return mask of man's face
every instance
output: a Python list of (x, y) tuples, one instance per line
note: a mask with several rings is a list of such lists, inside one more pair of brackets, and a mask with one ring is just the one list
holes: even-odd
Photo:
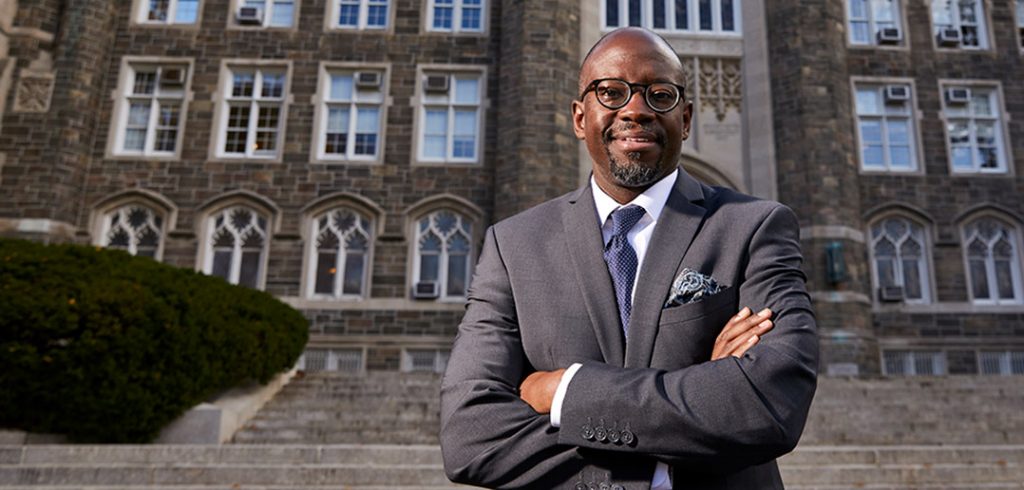
[[(584, 140), (594, 163), (594, 175), (599, 185), (607, 192), (620, 187), (640, 192), (675, 170), (683, 141), (688, 136), (692, 105), (682, 100), (673, 110), (661, 114), (648, 106), (640, 89), (636, 88), (626, 105), (618, 109), (609, 109), (598, 102), (594, 91), (587, 92), (582, 101), (573, 102), (574, 129), (578, 138)], [(665, 48), (641, 32), (623, 32), (606, 41), (593, 52), (581, 72), (581, 83), (584, 87), (595, 79), (616, 78), (632, 83), (645, 85), (656, 82), (667, 82), (683, 85), (682, 75), (677, 58), (665, 52)]]

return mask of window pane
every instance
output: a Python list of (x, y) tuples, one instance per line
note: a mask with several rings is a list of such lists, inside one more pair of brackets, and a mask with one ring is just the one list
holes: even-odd
[(433, 26), (435, 29), (450, 30), (452, 26), (452, 19), (453, 9), (449, 7), (436, 7), (434, 10), (434, 19)]
[(630, 26), (641, 26), (641, 0), (628, 0), (628, 17)]
[(866, 19), (867, 17), (866, 0), (849, 0), (850, 11), (850, 17), (853, 19)]
[(666, 9), (665, 0), (654, 0), (653, 5), (653, 28), (658, 29), (662, 29), (666, 28)]
[(364, 272), (364, 253), (348, 253), (345, 266), (343, 288), (343, 294), (348, 295), (362, 295), (362, 288)]
[(448, 267), (447, 288), (446, 295), (451, 296), (464, 296), (466, 289), (466, 279), (468, 255), (450, 255), (448, 261)]
[(903, 260), (904, 292), (907, 299), (923, 299), (921, 279), (918, 260), (907, 260)]
[(1012, 262), (1008, 260), (994, 260), (995, 267), (996, 283), (999, 295), (999, 299), (1010, 300), (1015, 298), (1015, 294), (1012, 273)]
[(461, 104), (465, 103), (470, 104), (476, 104), (479, 100), (479, 81), (475, 78), (456, 78), (455, 87), (455, 102)]
[(129, 110), (128, 123), (129, 126), (138, 127), (147, 127), (149, 123), (150, 103), (148, 102), (142, 102), (132, 103)]
[(156, 80), (156, 72), (136, 72), (132, 94), (141, 95), (153, 94), (154, 92)]
[(420, 267), (420, 281), (437, 281), (438, 277), (439, 261), (439, 255), (433, 254), (424, 254), (421, 256)]
[(333, 100), (342, 100), (346, 101), (351, 100), (353, 89), (353, 80), (351, 75), (334, 74), (330, 78), (330, 98)]
[(257, 288), (258, 284), (259, 271), (261, 251), (242, 251), (242, 258), (241, 267), (238, 284), (252, 288)]
[(721, 0), (721, 22), (722, 30), (729, 32), (735, 31), (734, 12), (733, 0)]
[(367, 25), (373, 27), (386, 27), (388, 14), (387, 13), (387, 6), (386, 2), (381, 5), (370, 5), (368, 8), (368, 14)]
[(872, 0), (871, 2), (875, 23), (892, 23), (895, 19), (895, 2), (892, 0)]
[(618, 6), (619, 0), (605, 0), (606, 26), (609, 27), (618, 27), (619, 25)]
[(336, 273), (337, 253), (320, 251), (318, 254), (317, 261), (315, 293), (320, 294), (334, 294), (334, 280)]
[(856, 109), (858, 114), (881, 114), (880, 106), (881, 106), (878, 90), (874, 88), (868, 88), (866, 89), (857, 89), (856, 94)]
[(879, 286), (884, 287), (895, 286), (895, 272), (892, 258), (880, 258), (876, 260)]
[(379, 119), (378, 108), (374, 107), (365, 108), (360, 106), (357, 111), (357, 116), (356, 133), (376, 133), (379, 127)]
[(462, 13), (462, 21), (461, 28), (467, 30), (480, 30), (481, 26), (481, 9), (477, 8), (463, 8)]
[(233, 72), (232, 97), (252, 97), (253, 91), (255, 76), (253, 73), (239, 72)]
[(195, 23), (198, 19), (198, 8), (199, 0), (179, 0), (175, 17), (175, 22), (182, 24), (190, 24)]
[(357, 1), (351, 0), (342, 0), (339, 12), (339, 20), (338, 22), (340, 26), (349, 26), (354, 27), (358, 25), (359, 5)]
[(215, 250), (214, 255), (211, 274), (216, 277), (220, 277), (226, 280), (230, 281), (230, 276), (232, 252), (228, 250)]
[(986, 270), (985, 261), (977, 259), (971, 259), (969, 262), (973, 295), (975, 299), (990, 299), (990, 295), (988, 285), (988, 278)]
[(863, 152), (864, 166), (869, 167), (884, 168), (884, 155), (882, 146), (863, 146)]
[(679, 30), (689, 30), (688, 9), (688, 0), (675, 0), (675, 28)]
[(914, 166), (911, 156), (910, 148), (907, 146), (892, 146), (890, 149), (890, 164), (892, 168), (899, 169), (912, 169)]
[(283, 90), (285, 81), (285, 77), (283, 73), (264, 73), (262, 82), (261, 97), (268, 98), (281, 98), (283, 94)]
[(712, 15), (712, 9), (711, 0), (699, 0), (699, 26), (700, 30), (713, 30)]
[(918, 352), (914, 356), (914, 360), (915, 374), (920, 375), (932, 375), (939, 374), (935, 368), (935, 359), (937, 355), (933, 353)]
[(292, 1), (275, 1), (273, 7), (273, 13), (270, 22), (270, 26), (281, 27), (290, 27), (292, 24), (292, 19), (294, 11), (294, 5)]
[(888, 135), (890, 144), (895, 145), (907, 145), (909, 142), (909, 134), (908, 121), (904, 120), (898, 120), (888, 119)]

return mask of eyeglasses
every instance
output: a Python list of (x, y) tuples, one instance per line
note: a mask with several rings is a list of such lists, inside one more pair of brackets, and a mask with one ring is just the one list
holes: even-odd
[(655, 112), (663, 113), (673, 110), (679, 103), (685, 90), (683, 86), (667, 82), (659, 82), (648, 84), (630, 83), (620, 79), (608, 78), (591, 81), (578, 100), (582, 102), (588, 92), (593, 90), (599, 103), (610, 110), (617, 110), (628, 104), (635, 90), (641, 92), (647, 105)]

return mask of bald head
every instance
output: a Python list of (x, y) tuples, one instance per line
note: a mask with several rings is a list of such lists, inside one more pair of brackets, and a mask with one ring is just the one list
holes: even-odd
[(580, 67), (578, 81), (579, 85), (578, 92), (582, 92), (593, 79), (593, 64), (601, 62), (603, 52), (611, 50), (621, 51), (621, 55), (627, 55), (631, 52), (636, 54), (655, 55), (669, 61), (675, 72), (667, 75), (679, 79), (678, 83), (682, 83), (684, 78), (682, 65), (672, 46), (661, 36), (647, 29), (636, 27), (623, 27), (610, 32), (601, 37), (592, 47), (584, 58)]

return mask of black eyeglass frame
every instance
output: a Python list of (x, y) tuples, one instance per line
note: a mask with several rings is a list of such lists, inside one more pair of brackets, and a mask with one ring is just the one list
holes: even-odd
[[(591, 81), (579, 97), (578, 101), (582, 102), (587, 94), (592, 91), (595, 91), (595, 98), (602, 106), (610, 110), (617, 110), (628, 105), (636, 91), (635, 87), (639, 88), (643, 96), (645, 104), (653, 111), (660, 113), (666, 113), (674, 110), (685, 97), (685, 87), (681, 85), (670, 82), (659, 81), (648, 84), (633, 83), (617, 78), (603, 78)], [(599, 84), (607, 81), (615, 81), (620, 82), (626, 85), (629, 92), (621, 105), (615, 106), (611, 106), (605, 103), (596, 93), (596, 89)], [(649, 87), (656, 84), (665, 84), (673, 86), (678, 89), (676, 101), (668, 109), (658, 109), (654, 107), (648, 99)]]

